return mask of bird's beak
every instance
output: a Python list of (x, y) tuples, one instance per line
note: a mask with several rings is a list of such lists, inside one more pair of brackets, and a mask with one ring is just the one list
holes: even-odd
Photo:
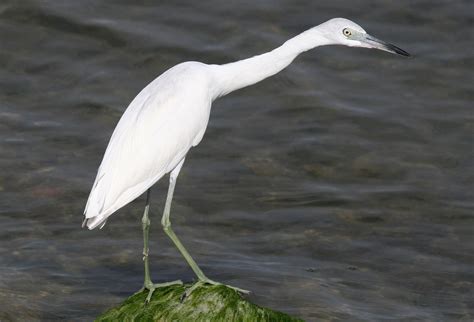
[(368, 47), (377, 49), (404, 56), (406, 57), (410, 57), (410, 54), (402, 49), (392, 44), (385, 42), (374, 37), (368, 34), (363, 34), (363, 35), (360, 40), (363, 43)]

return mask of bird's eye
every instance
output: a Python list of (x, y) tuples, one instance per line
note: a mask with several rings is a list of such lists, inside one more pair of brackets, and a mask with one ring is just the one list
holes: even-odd
[(352, 33), (348, 28), (344, 28), (346, 29), (343, 29), (343, 34), (347, 37), (351, 36), (352, 34)]

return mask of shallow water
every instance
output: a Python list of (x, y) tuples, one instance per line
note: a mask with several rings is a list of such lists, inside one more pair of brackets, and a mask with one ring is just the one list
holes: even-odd
[[(223, 64), (272, 49), (299, 32), (337, 15), (353, 19), (375, 36), (393, 42), (416, 56), (410, 60), (380, 52), (339, 47), (320, 48), (300, 56), (286, 71), (255, 86), (233, 93), (215, 103), (204, 141), (189, 154), (178, 182), (172, 216), (173, 228), (210, 278), (254, 291), (250, 300), (309, 320), (472, 320), (474, 316), (473, 226), (474, 222), (473, 106), (472, 71), (474, 64), (471, 31), (474, 15), (472, 1), (355, 2), (259, 1), (189, 3), (140, 1), (3, 1), (0, 5), (0, 311), (0, 320), (89, 320), (142, 286), (141, 233), (142, 197), (113, 215), (103, 230), (80, 230), (83, 208), (110, 134), (124, 109), (141, 88), (172, 65), (188, 60)], [(159, 226), (167, 183), (163, 179), (153, 190), (151, 245), (152, 276), (156, 282), (177, 279), (190, 281), (195, 277)]]

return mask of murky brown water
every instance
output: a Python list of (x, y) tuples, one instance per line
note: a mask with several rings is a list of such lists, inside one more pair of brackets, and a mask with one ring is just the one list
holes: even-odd
[[(337, 15), (353, 19), (376, 36), (395, 43), (417, 56), (411, 60), (380, 52), (339, 47), (321, 48), (305, 54), (281, 74), (216, 102), (204, 141), (190, 153), (178, 181), (172, 218), (175, 230), (209, 277), (253, 291), (250, 300), (309, 320), (382, 320), (471, 321), (474, 317), (474, 250), (473, 80), (472, 29), (474, 14), (472, 1), (351, 2), (259, 1), (185, 3), (142, 1), (1, 1), (0, 10), (0, 320), (89, 320), (140, 288), (142, 282), (141, 233), (142, 197), (116, 213), (102, 231), (80, 230), (83, 209), (98, 166), (111, 133), (125, 107), (143, 86), (172, 65), (188, 60), (220, 63), (241, 59), (274, 48), (293, 35)], [(195, 276), (162, 232), (159, 224), (167, 184), (165, 179), (153, 190), (151, 260), (154, 281), (192, 280)]]

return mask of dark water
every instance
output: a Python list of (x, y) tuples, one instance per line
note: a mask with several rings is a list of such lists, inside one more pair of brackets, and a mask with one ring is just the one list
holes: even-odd
[[(254, 291), (250, 300), (309, 320), (379, 320), (472, 321), (474, 317), (474, 239), (473, 90), (473, 1), (335, 1), (320, 3), (313, 1), (206, 1), (201, 4), (145, 1), (1, 1), (0, 10), (0, 320), (89, 320), (141, 287), (142, 277), (140, 220), (144, 203), (143, 197), (117, 212), (102, 231), (80, 230), (83, 209), (98, 166), (112, 130), (128, 103), (148, 82), (174, 64), (188, 60), (222, 63), (240, 59), (274, 48), (293, 35), (337, 15), (353, 19), (374, 35), (395, 43), (417, 56), (413, 60), (380, 52), (339, 47), (320, 48), (303, 55), (281, 74), (216, 102), (205, 138), (198, 148), (191, 150), (179, 179), (172, 216), (175, 230), (210, 278)], [(153, 191), (151, 251), (152, 275), (156, 282), (179, 279), (190, 281), (195, 277), (159, 226), (167, 181), (163, 179)]]

